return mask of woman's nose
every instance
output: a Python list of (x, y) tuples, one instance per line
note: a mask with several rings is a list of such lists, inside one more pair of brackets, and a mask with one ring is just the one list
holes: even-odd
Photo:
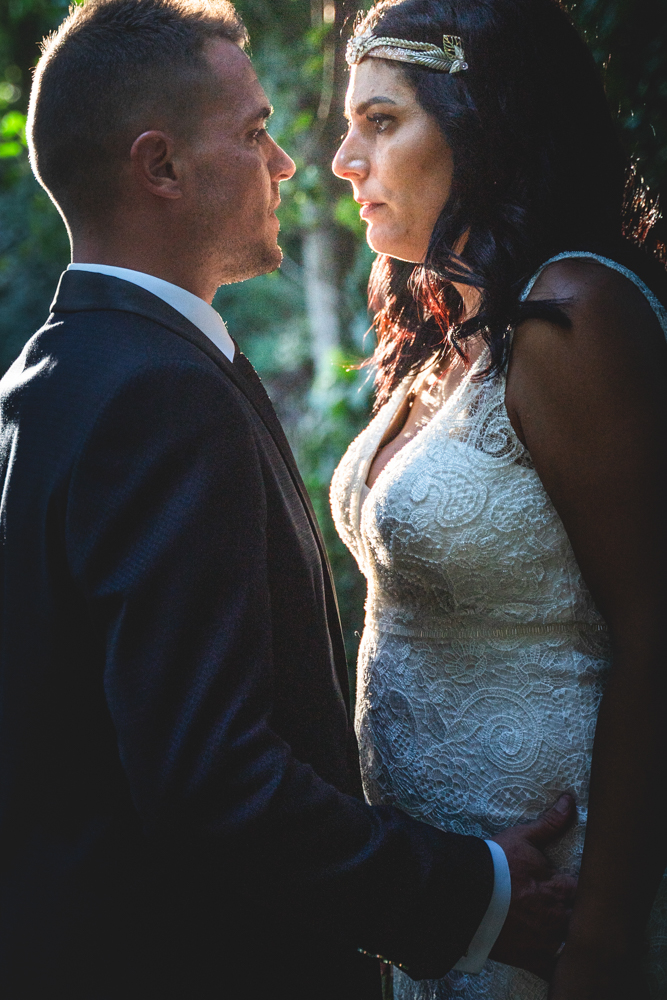
[(344, 140), (337, 152), (332, 164), (332, 171), (337, 177), (351, 181), (365, 175), (368, 171), (368, 164), (354, 140), (351, 132)]

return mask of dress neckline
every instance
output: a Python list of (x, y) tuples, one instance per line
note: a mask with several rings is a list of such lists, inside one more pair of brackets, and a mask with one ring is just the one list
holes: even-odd
[[(488, 347), (484, 347), (478, 358), (470, 367), (454, 390), (434, 413), (400, 449), (394, 453), (376, 478), (372, 486), (368, 487), (366, 482), (370, 468), (377, 455), (382, 438), (399, 408), (405, 399), (420, 372), (413, 376), (407, 376), (384, 406), (380, 410), (375, 419), (378, 423), (375, 433), (369, 435), (369, 441), (363, 460), (360, 464), (359, 485), (357, 489), (356, 520), (357, 531), (360, 527), (361, 509), (385, 474), (393, 465), (398, 456), (403, 455), (427, 430), (433, 426), (463, 393), (468, 386), (472, 377), (481, 367), (488, 357)], [(379, 421), (380, 416), (384, 416), (383, 421)], [(367, 430), (375, 423), (374, 420)]]
[[(477, 360), (463, 377), (453, 393), (447, 398), (433, 415), (389, 460), (370, 487), (366, 483), (370, 468), (378, 452), (381, 440), (400, 406), (420, 373), (413, 376), (407, 376), (378, 413), (367, 429), (369, 436), (363, 460), (360, 464), (356, 490), (354, 523), (358, 532), (360, 525), (362, 508), (384, 475), (392, 466), (396, 459), (414, 444), (428, 428), (435, 424), (469, 385), (472, 377), (488, 357), (489, 348), (485, 347)], [(539, 277), (547, 266), (560, 260), (578, 258), (596, 261), (624, 275), (640, 289), (655, 312), (664, 332), (667, 337), (667, 310), (643, 281), (633, 272), (609, 258), (586, 251), (567, 251), (555, 255), (544, 262), (531, 277), (521, 292), (520, 301), (525, 301)]]

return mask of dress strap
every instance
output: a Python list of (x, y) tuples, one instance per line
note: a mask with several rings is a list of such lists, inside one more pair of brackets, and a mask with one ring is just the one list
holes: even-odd
[(611, 259), (587, 251), (573, 251), (561, 253), (551, 258), (544, 263), (531, 278), (520, 295), (520, 301), (524, 302), (541, 273), (550, 264), (563, 259), (574, 258), (593, 260), (622, 274), (634, 283), (644, 295), (654, 311), (666, 336), (667, 336), (667, 311), (655, 295), (641, 279), (632, 271)]

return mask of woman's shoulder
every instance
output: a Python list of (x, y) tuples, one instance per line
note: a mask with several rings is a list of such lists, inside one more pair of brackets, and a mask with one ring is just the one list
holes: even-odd
[[(622, 421), (624, 407), (636, 407), (642, 397), (664, 395), (667, 378), (667, 322), (661, 304), (638, 276), (612, 261), (590, 257), (567, 257), (549, 262), (539, 273), (526, 298), (527, 302), (547, 301), (557, 306), (564, 322), (530, 316), (516, 326), (507, 380), (506, 404), (513, 426), (524, 443), (524, 420), (528, 413), (541, 413), (550, 399), (553, 404), (548, 421), (559, 420), (556, 414), (562, 406), (581, 413), (607, 399), (612, 415)], [(587, 428), (582, 425), (579, 432), (585, 437)]]
[(578, 314), (585, 313), (589, 325), (592, 311), (603, 321), (606, 317), (615, 324), (619, 307), (622, 314), (627, 310), (632, 311), (636, 323), (646, 322), (651, 326), (659, 325), (667, 336), (667, 309), (656, 293), (636, 271), (612, 258), (585, 252), (558, 255), (541, 267), (529, 284), (524, 295), (524, 301), (531, 302), (547, 300), (560, 305), (568, 318), (575, 321)]
[(554, 339), (567, 345), (568, 351), (589, 349), (597, 345), (605, 353), (619, 350), (624, 354), (634, 349), (664, 351), (667, 332), (667, 311), (652, 289), (632, 270), (610, 258), (584, 253), (560, 256), (546, 263), (530, 283), (524, 296), (525, 303), (548, 302), (556, 307), (568, 322), (561, 324), (538, 318), (529, 318), (518, 324), (513, 353), (528, 351), (542, 338)]

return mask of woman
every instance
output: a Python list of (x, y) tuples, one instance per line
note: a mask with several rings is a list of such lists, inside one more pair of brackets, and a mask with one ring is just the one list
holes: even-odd
[(556, 0), (404, 0), (379, 4), (362, 21), (350, 46), (349, 131), (334, 162), (334, 172), (351, 182), (378, 259), (371, 280), (371, 303), (376, 312), (378, 412), (351, 446), (333, 478), (332, 501), (337, 527), (368, 579), (367, 621), (360, 650), (357, 721), (366, 793), (371, 802), (390, 802), (439, 827), (486, 836), (539, 812), (562, 788), (576, 793), (578, 822), (553, 853), (554, 864), (581, 876), (570, 928), (549, 985), (535, 975), (489, 961), (479, 977), (454, 972), (439, 982), (416, 983), (394, 969), (395, 997), (590, 1000), (667, 997), (667, 839), (664, 818), (666, 656), (663, 623), (667, 605), (665, 499), (667, 419), (667, 321), (664, 267), (622, 234), (625, 164), (593, 60)]

